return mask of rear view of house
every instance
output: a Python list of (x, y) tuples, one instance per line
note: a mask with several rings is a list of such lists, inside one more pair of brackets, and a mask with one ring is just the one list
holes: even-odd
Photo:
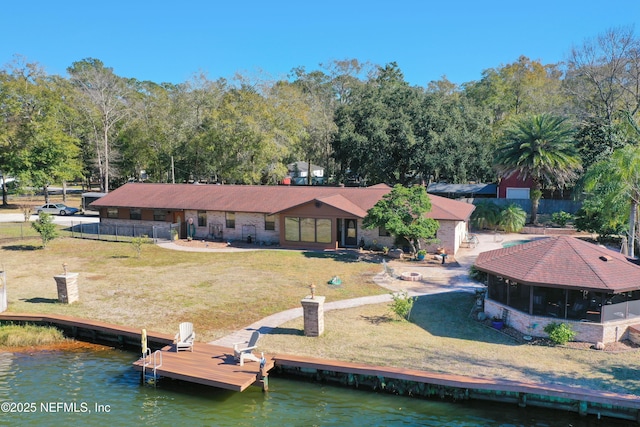
[[(362, 188), (314, 186), (258, 186), (128, 183), (92, 203), (92, 208), (100, 210), (100, 223), (110, 225), (151, 225), (161, 223), (180, 224), (180, 237), (191, 237), (202, 239), (244, 241), (289, 248), (320, 249), (352, 248), (359, 246), (363, 241), (367, 245), (377, 244), (390, 247), (394, 246), (394, 237), (384, 230), (362, 228), (362, 221), (369, 209), (392, 189), (386, 185)], [(431, 195), (432, 209), (428, 216), (441, 222), (437, 237), (441, 242), (437, 245), (445, 248), (454, 255), (467, 233), (467, 222), (474, 207), (470, 204)]]

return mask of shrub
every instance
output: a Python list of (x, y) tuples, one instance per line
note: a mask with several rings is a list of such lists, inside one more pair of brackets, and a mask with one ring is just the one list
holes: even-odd
[(471, 216), (471, 224), (477, 229), (481, 230), (485, 228), (493, 229), (498, 225), (500, 214), (500, 209), (494, 202), (482, 201), (476, 205), (476, 207)]
[(556, 224), (561, 227), (565, 227), (565, 226), (569, 221), (573, 220), (573, 215), (563, 211), (558, 211), (560, 212), (554, 212), (552, 215), (552, 221)]
[(488, 276), (488, 274), (482, 271), (476, 269), (476, 267), (472, 265), (469, 270), (469, 276), (472, 280), (485, 284)]
[(525, 226), (526, 222), (527, 215), (525, 211), (519, 206), (513, 203), (501, 209), (499, 220), (499, 225), (501, 229), (508, 233), (519, 232)]
[(46, 213), (40, 213), (38, 220), (37, 220), (31, 224), (34, 229), (39, 233), (42, 241), (42, 247), (45, 248), (49, 242), (58, 236), (57, 227), (53, 222), (53, 219), (51, 215)]
[(575, 332), (570, 325), (563, 323), (557, 323), (553, 322), (544, 327), (544, 331), (548, 334), (550, 339), (557, 345), (563, 345), (570, 341), (574, 339), (576, 333)]
[(404, 290), (403, 292), (391, 293), (393, 300), (391, 304), (391, 311), (393, 311), (400, 320), (408, 320), (416, 297), (408, 297), (408, 293)]
[(150, 242), (147, 235), (143, 235), (132, 238), (131, 243), (132, 246), (136, 254), (136, 258), (139, 258), (141, 255), (143, 244), (150, 243)]

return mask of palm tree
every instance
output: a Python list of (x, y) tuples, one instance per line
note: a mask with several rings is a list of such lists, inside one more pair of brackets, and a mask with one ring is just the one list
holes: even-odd
[(499, 207), (494, 203), (485, 200), (477, 204), (471, 216), (471, 221), (474, 227), (480, 230), (487, 228), (494, 229), (498, 224), (500, 213)]
[(584, 189), (589, 192), (592, 196), (601, 198), (602, 204), (607, 210), (606, 214), (611, 215), (611, 210), (622, 203), (627, 204), (629, 208), (628, 245), (628, 254), (634, 258), (636, 227), (638, 208), (640, 204), (640, 147), (628, 145), (615, 151), (609, 160), (598, 162), (588, 169), (584, 179)]
[(511, 204), (506, 207), (500, 212), (499, 226), (507, 233), (513, 233), (518, 232), (523, 229), (526, 222), (526, 212), (519, 206), (515, 204)]
[(533, 182), (532, 195), (531, 222), (537, 223), (538, 202), (541, 196), (541, 190), (545, 184), (556, 185), (562, 187), (577, 177), (577, 173), (581, 168), (581, 162), (573, 138), (573, 129), (564, 118), (554, 116), (547, 114), (519, 117), (513, 120), (505, 131), (502, 141), (499, 145), (495, 162), (498, 172), (507, 178), (517, 173), (523, 179), (531, 178)]

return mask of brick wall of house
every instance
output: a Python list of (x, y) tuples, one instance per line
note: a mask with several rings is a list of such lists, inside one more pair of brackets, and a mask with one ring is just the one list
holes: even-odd
[[(465, 238), (467, 229), (467, 223), (462, 221), (449, 221), (441, 220), (439, 228), (436, 237), (440, 242), (428, 245), (424, 242), (421, 242), (421, 246), (429, 252), (435, 253), (438, 248), (445, 248), (448, 254), (455, 254), (459, 248), (462, 241)], [(363, 229), (361, 226), (361, 221), (358, 221), (358, 235), (364, 238), (365, 243), (368, 247), (374, 240), (379, 245), (391, 248), (395, 246), (395, 236), (379, 236), (378, 228), (370, 229)]]
[(196, 238), (201, 239), (209, 239), (216, 236), (211, 236), (211, 225), (221, 226), (222, 235), (222, 239), (235, 241), (242, 240), (246, 240), (248, 234), (252, 234), (252, 240), (257, 243), (263, 243), (269, 245), (275, 245), (279, 244), (279, 224), (276, 216), (275, 222), (275, 230), (265, 230), (265, 215), (260, 213), (235, 213), (235, 228), (227, 228), (225, 212), (215, 211), (207, 211), (207, 226), (198, 226), (197, 211), (191, 210), (185, 210), (185, 219), (193, 218), (196, 229)]
[[(225, 211), (207, 211), (207, 217), (206, 226), (198, 226), (198, 210), (185, 210), (179, 221), (187, 222), (191, 217), (196, 228), (195, 239), (216, 239), (237, 241), (246, 240), (248, 234), (252, 234), (252, 241), (269, 245), (280, 245), (280, 236), (281, 218), (276, 214), (274, 230), (265, 230), (265, 215), (261, 213), (251, 213), (235, 212), (235, 228), (227, 228)], [(466, 223), (461, 221), (440, 221), (440, 228), (437, 235), (439, 242), (435, 244), (427, 245), (423, 242), (422, 247), (430, 252), (435, 253), (437, 248), (444, 247), (449, 254), (455, 254), (462, 240), (466, 234)], [(363, 239), (366, 247), (376, 246), (380, 248), (385, 247), (391, 248), (395, 246), (395, 236), (380, 236), (378, 228), (366, 229), (362, 227), (362, 219), (357, 219), (358, 245)], [(123, 218), (125, 213), (121, 213), (118, 219), (112, 219), (101, 216), (101, 223), (113, 225), (132, 226), (142, 225), (147, 226), (168, 226), (169, 221), (150, 221), (145, 218), (141, 220), (131, 220)], [(180, 238), (186, 238), (185, 229), (182, 226)], [(338, 235), (337, 230), (333, 230), (334, 236)], [(143, 209), (143, 216), (147, 212)], [(334, 228), (336, 223), (334, 219)]]
[(424, 247), (429, 252), (436, 252), (438, 248), (444, 248), (448, 254), (455, 254), (459, 246), (456, 243), (457, 238), (456, 237), (458, 221), (451, 221), (441, 220), (439, 222), (440, 226), (435, 237), (440, 241), (436, 243)]
[(372, 229), (368, 229), (362, 228), (362, 222), (360, 219), (358, 222), (358, 235), (364, 239), (365, 246), (370, 247), (377, 246), (381, 248), (383, 247), (392, 248), (394, 245), (395, 238), (392, 236), (379, 236), (379, 229), (376, 227)]

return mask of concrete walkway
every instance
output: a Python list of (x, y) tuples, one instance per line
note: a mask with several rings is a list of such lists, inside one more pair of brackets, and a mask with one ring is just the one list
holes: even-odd
[[(374, 277), (374, 281), (380, 286), (392, 292), (407, 291), (409, 296), (420, 296), (448, 292), (472, 292), (483, 285), (471, 280), (468, 275), (469, 269), (473, 264), (478, 254), (485, 251), (502, 248), (503, 243), (511, 241), (531, 240), (545, 236), (516, 234), (503, 235), (485, 234), (477, 234), (480, 243), (474, 248), (460, 248), (456, 257), (457, 265), (453, 265), (422, 267), (403, 262), (389, 262), (388, 266), (394, 269), (393, 278), (386, 274), (381, 265), (381, 272)], [(302, 307), (277, 313), (262, 319), (236, 332), (211, 342), (210, 344), (232, 347), (234, 343), (248, 341), (252, 332), (256, 330), (263, 334), (269, 333), (273, 329), (291, 320), (298, 318), (303, 315)], [(379, 295), (324, 303), (324, 311), (351, 308), (369, 304), (378, 304), (392, 301), (390, 293)], [(404, 272), (416, 272), (422, 274), (422, 280), (413, 282), (397, 279)], [(172, 245), (177, 249), (182, 248), (178, 245)], [(171, 243), (165, 245), (165, 247), (172, 247)]]

